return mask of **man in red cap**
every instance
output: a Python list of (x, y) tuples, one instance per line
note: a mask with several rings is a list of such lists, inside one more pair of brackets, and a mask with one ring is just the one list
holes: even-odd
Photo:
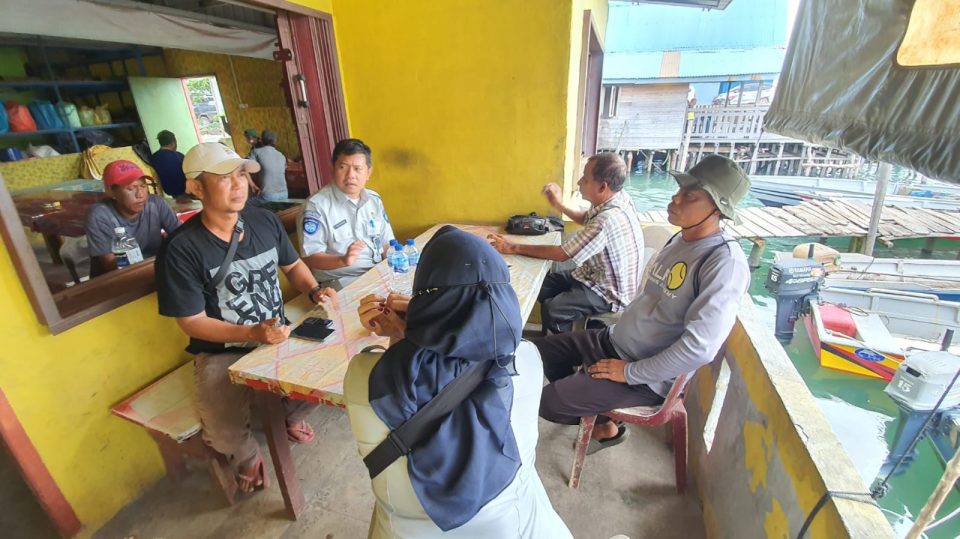
[(112, 249), (112, 242), (119, 228), (123, 228), (125, 234), (136, 238), (141, 256), (132, 256), (129, 263), (134, 263), (157, 254), (162, 240), (162, 231), (171, 232), (180, 225), (175, 214), (160, 197), (148, 194), (146, 180), (150, 179), (139, 166), (128, 160), (116, 160), (107, 165), (103, 174), (104, 189), (110, 198), (93, 206), (87, 216), (86, 229), (91, 261), (91, 277), (117, 269), (117, 265)]

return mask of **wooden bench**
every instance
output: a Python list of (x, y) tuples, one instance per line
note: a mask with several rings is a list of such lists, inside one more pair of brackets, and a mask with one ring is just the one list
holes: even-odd
[(233, 471), (223, 455), (218, 453), (204, 443), (201, 436), (201, 422), (195, 403), (194, 365), (191, 361), (168, 374), (115, 406), (111, 411), (116, 415), (144, 427), (157, 444), (166, 467), (167, 475), (177, 483), (186, 475), (185, 457), (190, 456), (205, 460), (214, 483), (222, 493), (226, 502), (232, 506), (236, 501), (238, 489)]

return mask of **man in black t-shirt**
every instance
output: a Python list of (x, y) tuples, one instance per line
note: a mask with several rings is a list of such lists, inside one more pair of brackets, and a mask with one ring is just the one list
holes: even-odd
[[(249, 429), (251, 388), (230, 383), (227, 370), (238, 358), (259, 344), (274, 344), (286, 340), (291, 330), (285, 320), (278, 273), (283, 271), (292, 285), (316, 302), (330, 299), (335, 305), (336, 293), (320, 287), (310, 271), (299, 258), (278, 218), (270, 212), (257, 208), (245, 208), (248, 192), (249, 174), (260, 169), (256, 162), (244, 159), (220, 143), (204, 143), (196, 146), (185, 155), (183, 169), (192, 192), (202, 201), (204, 211), (189, 220), (166, 239), (157, 255), (156, 277), (160, 315), (176, 317), (180, 329), (190, 337), (188, 351), (197, 355), (195, 360), (198, 407), (203, 426), (204, 440), (216, 450), (231, 459), (237, 470), (238, 486), (247, 493), (264, 484), (263, 459)], [(287, 401), (287, 430), (290, 441), (302, 443), (313, 439), (313, 431), (304, 419), (315, 405)], [(216, 283), (234, 232), (238, 227), (241, 231), (236, 251), (223, 278)]]

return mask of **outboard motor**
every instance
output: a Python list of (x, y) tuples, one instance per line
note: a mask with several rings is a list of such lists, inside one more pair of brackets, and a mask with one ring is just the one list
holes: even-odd
[(771, 267), (764, 287), (776, 298), (777, 307), (776, 314), (775, 336), (781, 343), (786, 344), (790, 342), (794, 334), (794, 325), (807, 301), (816, 296), (824, 280), (825, 269), (821, 264), (810, 258), (804, 259), (792, 258), (778, 262)]
[[(960, 367), (960, 357), (945, 351), (921, 351), (911, 355), (901, 363), (890, 382), (884, 390), (898, 406), (899, 416), (891, 450), (881, 469), (881, 473), (886, 474), (902, 459), (904, 465), (896, 470), (897, 474), (902, 473), (919, 452), (916, 446), (907, 454), (913, 440), (921, 433), (928, 416), (942, 396)], [(923, 435), (947, 425), (960, 406), (960, 381), (957, 381), (945, 396)], [(942, 433), (948, 437), (950, 433)]]

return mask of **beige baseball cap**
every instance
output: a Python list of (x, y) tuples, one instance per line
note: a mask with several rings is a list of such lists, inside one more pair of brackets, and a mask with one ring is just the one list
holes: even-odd
[(218, 142), (199, 143), (189, 150), (184, 157), (182, 168), (187, 179), (194, 179), (204, 172), (221, 175), (229, 174), (242, 165), (244, 166), (246, 171), (253, 173), (259, 172), (261, 168), (260, 164), (255, 161), (242, 158), (232, 149)]

